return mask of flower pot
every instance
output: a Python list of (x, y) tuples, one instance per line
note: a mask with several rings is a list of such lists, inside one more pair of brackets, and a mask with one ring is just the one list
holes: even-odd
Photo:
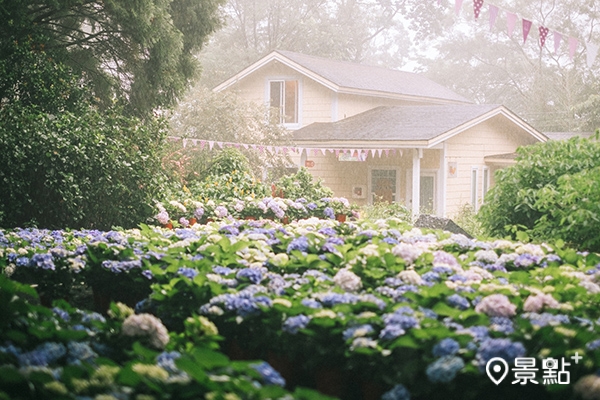
[(243, 219), (248, 220), (256, 220), (256, 217), (252, 216), (245, 216), (245, 218)]
[(197, 223), (197, 219), (195, 218), (190, 218), (189, 221), (189, 225), (192, 226), (196, 224)]
[(346, 214), (336, 214), (336, 220), (340, 222), (345, 222), (347, 217)]
[(169, 229), (173, 229), (173, 225), (171, 221), (167, 222), (169, 223), (163, 224), (163, 226), (164, 228)]
[(284, 216), (281, 220), (282, 223), (285, 224), (289, 224), (289, 218), (288, 216)]

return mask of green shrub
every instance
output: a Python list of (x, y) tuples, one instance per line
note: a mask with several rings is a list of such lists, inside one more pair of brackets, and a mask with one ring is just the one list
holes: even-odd
[(600, 213), (592, 201), (600, 196), (600, 186), (593, 172), (600, 166), (600, 142), (596, 139), (573, 138), (567, 141), (553, 141), (520, 148), (518, 151), (517, 164), (498, 172), (496, 176), (496, 185), (488, 193), (479, 214), (484, 228), (489, 234), (497, 236), (514, 235), (519, 231), (526, 231), (529, 237), (545, 240), (557, 238), (580, 244), (584, 242), (589, 246), (595, 246), (591, 237), (600, 223)]
[(410, 223), (412, 222), (412, 212), (404, 206), (398, 203), (377, 202), (376, 204), (362, 206), (359, 211), (361, 219), (366, 219), (374, 221), (380, 219), (384, 219), (392, 217), (397, 218), (405, 222)]
[(324, 185), (323, 184), (321, 179), (316, 179), (309, 173), (307, 169), (303, 167), (295, 174), (282, 177), (275, 185), (276, 187), (276, 195), (291, 199), (297, 199), (302, 198), (314, 200), (333, 196), (333, 191)]
[(25, 106), (13, 103), (0, 109), (0, 179), (3, 187), (2, 201), (0, 205), (0, 225), (4, 227), (30, 226), (35, 225), (46, 228), (89, 228), (108, 229), (112, 226), (134, 227), (152, 215), (152, 199), (164, 181), (159, 153), (165, 132), (159, 121), (143, 121), (122, 115), (114, 111), (99, 112), (91, 107), (83, 108), (76, 113), (64, 111), (55, 115), (45, 112), (34, 106)]

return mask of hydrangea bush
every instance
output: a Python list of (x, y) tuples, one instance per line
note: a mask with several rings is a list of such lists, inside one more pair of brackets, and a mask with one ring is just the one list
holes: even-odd
[[(600, 366), (600, 258), (595, 254), (537, 244), (500, 240), (484, 242), (445, 232), (415, 229), (395, 219), (341, 223), (334, 220), (312, 218), (283, 225), (275, 221), (227, 220), (172, 230), (145, 226), (137, 230), (103, 232), (95, 231), (54, 232), (39, 230), (3, 231), (0, 236), (0, 266), (12, 279), (3, 283), (34, 297), (31, 288), (14, 283), (24, 270), (29, 277), (62, 264), (74, 279), (93, 280), (100, 269), (108, 284), (128, 290), (136, 286), (150, 293), (132, 309), (114, 303), (106, 316), (75, 309), (62, 301), (54, 302), (54, 309), (34, 306), (33, 312), (4, 290), (0, 292), (8, 309), (0, 320), (0, 362), (5, 373), (0, 374), (0, 389), (8, 393), (15, 381), (21, 389), (30, 381), (35, 394), (62, 393), (63, 398), (110, 393), (161, 394), (224, 398), (229, 392), (247, 398), (283, 397), (316, 398), (318, 392), (343, 398), (425, 399), (518, 398), (529, 396), (542, 399), (599, 398), (600, 377), (595, 374)], [(517, 357), (533, 357), (540, 369), (544, 358), (566, 359), (572, 385), (542, 384), (540, 370), (537, 385), (512, 385), (513, 375), (497, 386), (486, 375), (487, 361), (499, 356), (512, 367)], [(42, 367), (44, 372), (32, 373), (31, 366)], [(67, 361), (77, 359), (82, 365), (75, 367)]]

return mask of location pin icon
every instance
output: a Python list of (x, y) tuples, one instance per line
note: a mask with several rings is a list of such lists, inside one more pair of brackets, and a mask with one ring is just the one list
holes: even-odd
[(494, 384), (498, 385), (502, 382), (507, 375), (509, 370), (509, 366), (505, 360), (499, 357), (494, 357), (487, 362), (486, 367), (486, 372), (489, 377)]

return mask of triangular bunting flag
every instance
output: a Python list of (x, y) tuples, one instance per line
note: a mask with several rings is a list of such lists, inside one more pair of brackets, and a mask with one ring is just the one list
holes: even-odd
[(473, 2), (474, 12), (474, 16), (476, 20), (477, 20), (481, 11), (484, 1), (482, 0), (474, 0)]
[(586, 42), (587, 58), (587, 62), (588, 68), (591, 68), (597, 56), (599, 48), (599, 45), (590, 42)]
[(572, 61), (573, 60), (578, 44), (578, 39), (573, 37), (569, 37), (568, 44), (569, 42), (569, 57)]
[(390, 157), (389, 156), (390, 149), (385, 149), (384, 151), (386, 155), (386, 157)]
[(258, 150), (262, 153), (264, 153), (264, 146), (260, 145), (258, 146)]
[(192, 144), (193, 142), (194, 147), (197, 146), (197, 141), (198, 143), (197, 139), (192, 139)]
[(456, 15), (459, 15), (460, 13), (460, 8), (461, 10), (463, 0), (455, 0), (455, 11)]
[(336, 157), (339, 157), (340, 151), (340, 149), (335, 149), (334, 152)]
[(187, 139), (183, 139), (183, 148), (186, 148), (187, 144)]
[(214, 143), (216, 142), (212, 141), (208, 141), (209, 145), (209, 150), (213, 151), (212, 150), (214, 146)]
[(494, 26), (499, 12), (499, 8), (497, 6), (490, 4), (489, 7), (489, 22), (490, 30), (492, 30)]
[(532, 21), (524, 19), (522, 20), (523, 34), (523, 44), (525, 44), (527, 38), (530, 31), (532, 25)]
[(555, 30), (553, 34), (554, 40), (554, 52), (557, 53), (562, 39), (562, 34), (556, 31)]
[(242, 144), (242, 146), (246, 149), (250, 148), (249, 147), (249, 145), (247, 144)]
[(517, 16), (516, 14), (509, 12), (507, 12), (507, 33), (509, 37), (512, 37), (513, 32), (516, 24)]
[(383, 150), (381, 149), (377, 149), (378, 154), (379, 158), (381, 158)]
[(273, 146), (267, 146), (266, 149), (269, 153), (273, 153)]
[(393, 157), (397, 156), (396, 155), (396, 149), (392, 149), (391, 152)]
[(547, 35), (548, 35), (549, 29), (545, 27), (541, 26), (538, 29), (539, 33), (540, 45), (542, 47), (544, 47)]
[(323, 156), (327, 155), (326, 154), (326, 150), (325, 148), (321, 148), (320, 150)]
[(218, 147), (222, 149), (224, 144), (223, 142), (216, 142), (218, 146)]
[(372, 149), (370, 150), (371, 154), (371, 158), (372, 156), (374, 159), (375, 155), (376, 149)]
[(200, 142), (200, 149), (203, 150), (206, 144), (206, 141), (202, 140)]
[(316, 156), (318, 155), (319, 149), (315, 148), (311, 149), (313, 150), (313, 155)]

